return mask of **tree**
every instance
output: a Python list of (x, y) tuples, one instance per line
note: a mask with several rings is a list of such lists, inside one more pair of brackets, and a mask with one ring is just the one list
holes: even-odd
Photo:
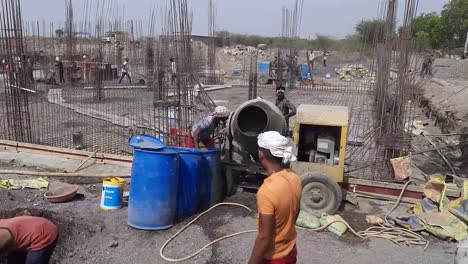
[(447, 4), (445, 5), (442, 14), (442, 19), (445, 29), (445, 34), (448, 41), (448, 48), (462, 47), (466, 38), (466, 35), (468, 31), (468, 0), (452, 0)]
[(424, 49), (428, 48), (437, 49), (443, 48), (446, 44), (445, 31), (443, 22), (441, 17), (435, 13), (430, 13), (426, 14), (422, 14), (413, 20), (412, 25), (412, 33), (415, 38), (420, 49)]
[(315, 41), (314, 39), (315, 47), (313, 48), (320, 50), (326, 49), (330, 49), (331, 47), (335, 42), (335, 40), (331, 37), (325, 35), (317, 34), (316, 37)]
[(383, 27), (385, 22), (381, 20), (375, 19), (373, 20), (363, 20), (355, 26), (355, 30), (359, 35), (361, 39), (361, 41), (367, 44), (371, 44), (375, 41), (379, 41), (383, 40)]
[(55, 33), (56, 37), (61, 38), (62, 38), (64, 34), (64, 30), (62, 29), (58, 29), (54, 31), (56, 32)]
[(338, 40), (336, 41), (334, 49), (343, 51), (347, 52), (360, 51), (362, 52), (366, 50), (362, 45), (362, 42), (361, 37), (358, 33), (354, 33), (354, 34), (346, 36), (344, 39)]

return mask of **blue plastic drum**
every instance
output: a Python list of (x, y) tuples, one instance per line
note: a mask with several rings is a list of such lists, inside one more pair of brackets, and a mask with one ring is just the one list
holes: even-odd
[(176, 212), (176, 218), (186, 218), (191, 216), (196, 213), (197, 210), (200, 203), (200, 195), (199, 191), (200, 187), (200, 179), (202, 172), (202, 168), (203, 152), (200, 150), (192, 148), (174, 147), (169, 147), (165, 149), (176, 151), (179, 155), (180, 162), (179, 163), (179, 179)]
[(147, 230), (156, 230), (169, 228), (173, 225), (176, 209), (177, 198), (179, 179), (179, 158), (178, 153), (173, 150), (168, 149), (150, 150), (143, 150), (136, 147), (132, 166), (129, 201), (128, 206), (128, 224), (135, 228)]
[(223, 201), (225, 192), (224, 189), (224, 178), (221, 174), (221, 165), (219, 153), (218, 149), (214, 148), (210, 148), (209, 150), (203, 151), (202, 169), (203, 171), (200, 178), (200, 197), (201, 195), (200, 208), (201, 210), (205, 210), (210, 207), (214, 205)]

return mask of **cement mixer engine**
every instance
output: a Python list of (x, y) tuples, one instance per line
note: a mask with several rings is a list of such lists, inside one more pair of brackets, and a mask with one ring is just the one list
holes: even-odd
[[(294, 125), (292, 141), (294, 153), (297, 157), (297, 161), (291, 163), (290, 167), (301, 177), (303, 188), (301, 203), (301, 209), (311, 214), (319, 215), (324, 212), (330, 214), (334, 214), (342, 202), (342, 192), (338, 182), (343, 182), (345, 153), (348, 122), (348, 111), (347, 107), (335, 106), (307, 105), (303, 104), (298, 107)], [(284, 135), (288, 134), (285, 118), (276, 106), (271, 102), (261, 99), (256, 99), (245, 102), (232, 114), (227, 122), (225, 140), (222, 146), (222, 158), (227, 194), (230, 195), (235, 193), (239, 187), (255, 190), (261, 185), (267, 174), (259, 162), (258, 153), (257, 136), (261, 133), (267, 131), (277, 131)]]

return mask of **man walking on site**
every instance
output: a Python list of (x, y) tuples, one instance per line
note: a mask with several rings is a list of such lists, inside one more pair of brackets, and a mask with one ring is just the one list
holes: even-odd
[(60, 84), (65, 83), (64, 76), (64, 67), (63, 63), (58, 56), (57, 58), (56, 56), (56, 63), (55, 65), (57, 69), (58, 67), (59, 73), (59, 82)]
[(432, 65), (434, 60), (433, 55), (432, 56), (429, 52), (424, 56), (423, 60), (421, 72), (421, 77), (432, 76)]
[(82, 67), (83, 69), (83, 80), (86, 84), (89, 80), (90, 62), (86, 55), (83, 55)]
[(323, 66), (326, 67), (327, 67), (327, 62), (329, 54), (329, 52), (330, 51), (326, 50), (324, 51), (323, 52)]
[(290, 170), (286, 169), (291, 161), (295, 161), (296, 157), (292, 153), (292, 147), (289, 146), (289, 140), (275, 131), (269, 131), (258, 135), (259, 157), (260, 162), (266, 171), (268, 176), (260, 187), (257, 193), (258, 215), (258, 231), (253, 250), (248, 264), (267, 264), (271, 263), (280, 264), (294, 264), (297, 260), (296, 237), (295, 223), (300, 209), (300, 203), (302, 186), (300, 177)]
[(7, 78), (7, 79), (11, 78), (11, 70), (10, 65), (6, 59), (4, 59), (3, 58), (2, 63), (4, 66), (4, 72)]
[(177, 73), (176, 64), (173, 58), (170, 58), (171, 68), (171, 83), (173, 86), (177, 77)]
[(48, 264), (57, 243), (58, 235), (58, 229), (52, 222), (44, 218), (29, 216), (21, 216), (8, 219), (0, 219), (0, 256), (7, 255), (8, 264)]
[(275, 104), (279, 109), (285, 118), (288, 130), (289, 130), (289, 118), (295, 115), (296, 115), (296, 107), (286, 98), (285, 97), (285, 91), (284, 87), (280, 86), (281, 87), (278, 87), (276, 92), (277, 96), (277, 98)]
[(127, 58), (125, 58), (123, 63), (122, 66), (121, 73), (121, 77), (119, 81), (119, 83), (120, 85), (122, 81), (125, 76), (127, 76), (127, 78), (130, 84), (131, 84), (131, 79), (129, 71), (129, 59)]

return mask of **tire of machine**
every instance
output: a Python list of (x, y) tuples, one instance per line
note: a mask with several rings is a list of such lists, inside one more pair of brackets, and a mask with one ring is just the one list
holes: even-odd
[(238, 185), (235, 178), (233, 170), (229, 168), (223, 168), (223, 172), (225, 176), (226, 190), (226, 196), (230, 196), (234, 195), (237, 191)]
[(268, 80), (269, 81), (267, 76), (263, 75), (259, 75), (258, 78), (258, 83), (263, 85), (268, 84)]
[(311, 172), (303, 175), (302, 178), (302, 195), (300, 204), (302, 210), (311, 215), (320, 216), (322, 213), (333, 214), (337, 211), (341, 204), (343, 199), (343, 195), (340, 185), (326, 174), (322, 172)]

